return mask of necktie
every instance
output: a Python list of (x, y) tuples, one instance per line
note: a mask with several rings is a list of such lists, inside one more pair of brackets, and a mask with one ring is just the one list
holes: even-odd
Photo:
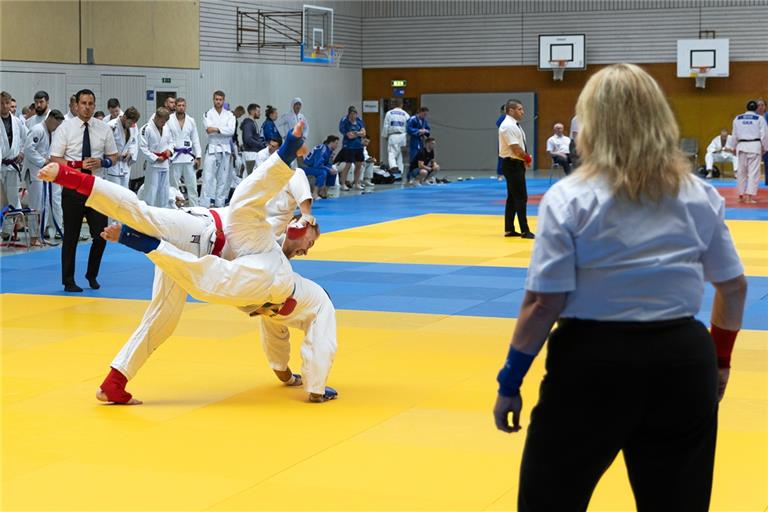
[(527, 152), (527, 146), (526, 141), (525, 134), (519, 122), (516, 122), (517, 125), (522, 135), (523, 142), (523, 146), (524, 152), (528, 153)]
[(81, 158), (83, 159), (91, 157), (91, 146), (88, 127), (88, 123), (84, 123), (84, 127), (82, 147), (82, 151)]

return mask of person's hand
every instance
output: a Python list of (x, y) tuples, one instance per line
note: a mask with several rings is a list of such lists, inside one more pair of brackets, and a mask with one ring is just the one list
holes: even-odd
[(729, 378), (730, 368), (721, 368), (718, 372), (718, 401), (722, 400), (724, 395)]
[(101, 158), (89, 157), (83, 160), (82, 168), (88, 170), (92, 170), (97, 169), (101, 167)]
[(16, 160), (17, 163), (21, 163), (22, 162), (24, 158), (24, 154), (23, 153), (19, 153), (19, 155), (17, 155)]
[[(497, 395), (497, 399), (493, 411), (496, 427), (500, 430), (509, 433), (517, 432), (521, 430), (520, 421), (520, 414), (522, 407), (522, 399), (519, 393), (515, 396), (511, 397), (506, 397), (501, 395)], [(509, 416), (510, 412), (512, 415), (512, 422), (510, 425)]]
[(52, 162), (47, 164), (39, 170), (37, 174), (37, 178), (41, 181), (50, 182), (54, 182), (59, 172), (59, 163)]
[(121, 224), (117, 223), (107, 226), (100, 234), (101, 238), (107, 241), (112, 242), (118, 242), (122, 226)]
[(201, 159), (202, 158), (198, 157), (194, 159), (196, 160), (195, 161), (194, 166), (197, 170), (198, 169), (201, 167)]
[(366, 132), (367, 133), (365, 128), (363, 128), (358, 132), (361, 137), (362, 137), (366, 136)]
[(420, 129), (419, 132), (420, 135), (426, 134), (427, 132), (427, 130), (425, 129)]
[(210, 127), (206, 129), (206, 133), (210, 134), (219, 132), (220, 131), (218, 128), (212, 127)]

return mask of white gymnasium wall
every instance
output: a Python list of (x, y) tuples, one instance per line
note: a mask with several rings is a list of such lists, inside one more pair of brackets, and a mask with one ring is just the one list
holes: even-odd
[(570, 0), (481, 0), (470, 2), (376, 0), (362, 3), (363, 43), (363, 68), (522, 65), (537, 65), (538, 34), (569, 33), (585, 33), (587, 42), (587, 60), (589, 64), (603, 64), (626, 61), (638, 63), (676, 62), (676, 39), (697, 38), (700, 30), (715, 30), (718, 38), (730, 38), (730, 56), (732, 61), (768, 61), (768, 33), (761, 24), (746, 21), (764, 18), (768, 10), (768, 0), (585, 0), (577, 2)]

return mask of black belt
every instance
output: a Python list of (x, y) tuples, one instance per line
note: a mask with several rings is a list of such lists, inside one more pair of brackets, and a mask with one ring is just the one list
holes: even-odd
[(757, 138), (759, 139), (740, 140), (736, 143), (749, 142), (761, 142), (761, 139)]

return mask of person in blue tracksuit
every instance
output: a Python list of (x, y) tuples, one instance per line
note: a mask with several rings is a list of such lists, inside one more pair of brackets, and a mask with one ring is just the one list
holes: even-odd
[[(336, 158), (336, 164), (344, 163), (344, 167), (341, 170), (341, 189), (346, 191), (351, 189), (363, 191), (365, 187), (361, 182), (361, 177), (362, 165), (364, 161), (363, 139), (366, 135), (365, 125), (362, 120), (358, 115), (357, 108), (351, 105), (348, 109), (348, 115), (340, 119), (339, 128), (342, 139), (342, 148)], [(354, 164), (354, 182), (349, 184), (348, 175), (351, 165)]]
[[(498, 181), (503, 181), (502, 162), (502, 158), (499, 156), (497, 160), (497, 171)], [(505, 105), (502, 105), (500, 111), (500, 115), (497, 119), (496, 124), (497, 128), (499, 127), (506, 117), (505, 109)]]
[(426, 107), (420, 107), (418, 113), (410, 117), (407, 123), (407, 132), (409, 136), (409, 162), (412, 162), (415, 157), (424, 146), (424, 140), (431, 135), (431, 129), (427, 119), (429, 109)]
[[(766, 101), (762, 98), (757, 98), (757, 113), (763, 117), (768, 125), (768, 113), (766, 113)], [(765, 185), (768, 186), (768, 151), (763, 154), (762, 159), (764, 164), (765, 178)]]
[(303, 160), (302, 168), (307, 175), (315, 176), (318, 197), (324, 199), (328, 198), (327, 192), (328, 186), (335, 185), (337, 173), (332, 164), (332, 158), (333, 154), (337, 148), (339, 137), (333, 135), (329, 135), (322, 144), (315, 146)]
[(277, 108), (270, 105), (268, 105), (266, 109), (266, 119), (262, 126), (262, 136), (265, 141), (276, 140), (283, 138), (280, 135), (275, 123), (278, 116)]

